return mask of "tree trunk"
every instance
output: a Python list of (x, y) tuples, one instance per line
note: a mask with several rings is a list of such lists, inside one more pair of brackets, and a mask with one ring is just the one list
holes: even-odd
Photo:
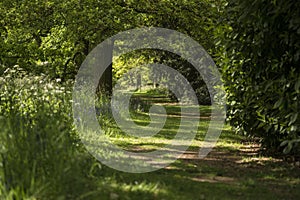
[(109, 61), (111, 63), (106, 69), (103, 73), (99, 81), (98, 87), (97, 89), (97, 93), (104, 94), (111, 96), (112, 94), (112, 64), (113, 52), (114, 42), (112, 41), (111, 43), (107, 45), (106, 50), (102, 56), (102, 59), (105, 59), (105, 61)]

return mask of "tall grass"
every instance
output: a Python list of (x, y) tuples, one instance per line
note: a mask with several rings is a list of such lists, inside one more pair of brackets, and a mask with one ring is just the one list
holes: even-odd
[(1, 147), (0, 156), (0, 199), (71, 199), (84, 193), (86, 189), (82, 189), (83, 184), (88, 191), (89, 186), (89, 182), (85, 173), (92, 164), (90, 158), (78, 148), (79, 144), (73, 127), (71, 111), (71, 98), (70, 85), (60, 83), (60, 80), (51, 80), (44, 75), (38, 76), (26, 73), (21, 69), (17, 67), (11, 69), (7, 69), (1, 77), (0, 84), (0, 110), (1, 118), (0, 143)]

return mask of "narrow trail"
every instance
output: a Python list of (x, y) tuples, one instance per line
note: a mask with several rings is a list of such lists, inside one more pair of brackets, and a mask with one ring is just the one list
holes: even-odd
[[(229, 125), (225, 126), (219, 139), (216, 145), (208, 155), (203, 159), (198, 158), (199, 149), (206, 133), (211, 116), (210, 117), (211, 109), (209, 106), (200, 106), (199, 129), (191, 145), (177, 160), (165, 167), (151, 173), (145, 178), (146, 175), (140, 176), (135, 176), (135, 179), (141, 178), (142, 180), (157, 184), (163, 182), (163, 188), (167, 191), (176, 194), (174, 199), (180, 199), (191, 197), (190, 199), (195, 199), (195, 194), (199, 194), (197, 199), (240, 199), (300, 199), (300, 168), (281, 159), (272, 157), (264, 156), (260, 153), (260, 146), (258, 141), (251, 141), (244, 137), (234, 134)], [(193, 113), (182, 113), (177, 103), (171, 102), (164, 102), (158, 98), (153, 98), (160, 102), (150, 102), (159, 105), (166, 106), (167, 116), (159, 114), (153, 119), (160, 121), (160, 117), (167, 118), (165, 126), (158, 134), (151, 138), (119, 137), (115, 138), (114, 142), (122, 147), (126, 150), (137, 153), (142, 152), (150, 152), (160, 149), (164, 150), (167, 154), (175, 150), (166, 146), (174, 137), (177, 133), (178, 128), (180, 124), (180, 114), (186, 119), (189, 118), (195, 119)], [(145, 110), (132, 113), (132, 118), (137, 124), (147, 127), (150, 119), (146, 108)], [(148, 102), (147, 105), (149, 110), (149, 99), (142, 97)], [(146, 158), (139, 158), (148, 162)], [(159, 166), (159, 162), (154, 164)]]
[[(282, 186), (294, 184), (292, 187), (300, 187), (300, 167), (287, 162), (282, 159), (264, 156), (260, 155), (260, 145), (258, 141), (250, 141), (245, 138), (241, 140), (229, 139), (226, 136), (219, 138), (219, 142), (216, 146), (203, 160), (198, 157), (198, 149), (194, 149), (185, 151), (178, 160), (181, 165), (172, 164), (165, 169), (168, 170), (175, 170), (184, 172), (188, 172), (186, 176), (193, 181), (197, 182), (218, 183), (238, 185), (246, 183), (246, 184), (259, 183), (266, 186), (275, 193), (281, 193), (288, 188)], [(211, 120), (210, 112), (204, 112), (198, 120)], [(173, 112), (167, 116), (173, 118), (180, 118), (180, 112)], [(170, 106), (177, 106), (177, 103), (161, 103), (160, 101), (159, 105)], [(184, 118), (194, 117), (191, 113), (182, 113)], [(290, 184), (289, 180), (293, 180)], [(230, 134), (234, 134), (232, 131)]]

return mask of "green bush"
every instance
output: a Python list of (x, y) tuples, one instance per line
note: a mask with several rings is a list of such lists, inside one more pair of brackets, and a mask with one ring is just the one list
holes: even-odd
[[(299, 105), (300, 99), (300, 70), (299, 66), (300, 56), (300, 19), (299, 15), (300, 5), (300, 1), (288, 0), (269, 1), (265, 0), (256, 1), (244, 0), (230, 0), (227, 9), (227, 24), (226, 28), (225, 39), (218, 47), (223, 51), (217, 55), (221, 58), (218, 61), (223, 71), (223, 76), (228, 96), (228, 118), (231, 123), (238, 131), (251, 136), (262, 138), (262, 143), (269, 151), (273, 152), (282, 151), (285, 145), (290, 144), (284, 150), (286, 154), (290, 150), (297, 151), (297, 142), (300, 136), (300, 120), (299, 113), (300, 109)], [(278, 146), (282, 143), (282, 147)]]

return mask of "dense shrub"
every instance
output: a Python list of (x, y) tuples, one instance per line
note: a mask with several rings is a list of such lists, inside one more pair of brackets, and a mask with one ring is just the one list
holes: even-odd
[(296, 151), (297, 142), (300, 136), (300, 118), (299, 113), (300, 109), (299, 105), (300, 99), (300, 29), (300, 2), (292, 0), (281, 0), (275, 1), (261, 0), (257, 1), (247, 0), (230, 0), (227, 9), (227, 26), (222, 25), (226, 30), (225, 38), (219, 47), (224, 51), (218, 55), (220, 57), (219, 62), (221, 66), (228, 96), (228, 118), (231, 123), (237, 130), (250, 136), (254, 136), (262, 138), (263, 145), (270, 151), (274, 151), (283, 150), (279, 148), (280, 142), (287, 141), (281, 144), (287, 148), (283, 149), (285, 153), (289, 152), (292, 148)]

